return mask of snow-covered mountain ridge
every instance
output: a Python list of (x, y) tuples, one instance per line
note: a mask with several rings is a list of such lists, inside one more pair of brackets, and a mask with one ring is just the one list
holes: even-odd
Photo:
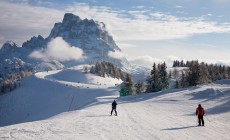
[[(84, 64), (93, 63), (104, 60), (113, 63), (119, 67), (128, 66), (130, 65), (126, 58), (124, 56), (117, 58), (110, 55), (110, 53), (116, 53), (114, 52), (122, 53), (120, 48), (117, 46), (112, 37), (108, 32), (104, 23), (86, 19), (83, 20), (79, 17), (70, 13), (66, 13), (64, 16), (63, 21), (58, 23), (55, 23), (53, 28), (51, 31), (49, 37), (45, 38), (40, 35), (37, 37), (33, 37), (29, 40), (23, 43), (21, 47), (12, 41), (9, 41), (4, 44), (0, 51), (0, 64), (3, 65), (3, 63), (6, 59), (11, 60), (15, 58), (19, 59), (32, 68), (38, 71), (46, 69), (58, 69), (62, 68), (66, 66), (71, 66), (84, 63)], [(44, 50), (47, 48), (48, 43), (59, 36), (67, 43), (72, 47), (76, 47), (82, 49), (84, 54), (84, 61), (76, 61), (64, 62), (55, 59), (51, 60), (38, 59), (31, 57), (31, 53), (35, 51)], [(1, 72), (4, 73), (4, 69), (2, 69)], [(67, 54), (61, 54), (64, 55), (69, 55)]]

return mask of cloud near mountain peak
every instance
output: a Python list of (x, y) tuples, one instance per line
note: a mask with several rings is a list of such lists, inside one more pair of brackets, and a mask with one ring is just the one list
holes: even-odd
[(56, 37), (56, 38), (51, 40), (48, 44), (46, 49), (39, 50), (33, 51), (30, 55), (30, 57), (38, 59), (47, 60), (58, 60), (64, 62), (64, 61), (77, 60), (81, 60), (83, 57), (83, 50), (79, 48), (72, 46), (70, 46), (67, 42), (62, 39), (62, 37)]

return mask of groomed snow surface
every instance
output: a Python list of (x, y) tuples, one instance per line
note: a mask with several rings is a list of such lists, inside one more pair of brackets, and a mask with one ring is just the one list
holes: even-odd
[[(10, 93), (0, 96), (0, 140), (11, 139), (29, 140), (33, 139), (76, 140), (230, 140), (230, 80), (225, 80), (210, 84), (183, 89), (173, 89), (160, 92), (124, 97), (119, 97), (119, 87), (114, 85), (121, 83), (121, 80), (108, 77), (104, 78), (82, 72), (82, 66), (69, 69), (37, 73), (33, 76), (24, 79), (21, 83), (21, 87)], [(197, 118), (195, 115), (195, 110), (198, 104), (202, 105), (206, 111), (204, 127), (198, 127)], [(111, 104), (115, 98), (119, 106), (117, 106), (118, 116), (110, 116)]]

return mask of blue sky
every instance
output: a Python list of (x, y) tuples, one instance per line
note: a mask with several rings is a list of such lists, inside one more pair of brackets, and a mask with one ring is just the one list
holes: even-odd
[(173, 59), (183, 59), (187, 60), (196, 59), (214, 63), (222, 63), (230, 65), (230, 38), (230, 0), (64, 0), (2, 0), (0, 3), (0, 46), (7, 40), (12, 40), (20, 45), (33, 36), (41, 35), (47, 37), (55, 22), (61, 22), (63, 17), (64, 13), (69, 12), (76, 14), (82, 18), (94, 19), (105, 23), (109, 32), (114, 38), (118, 46), (122, 49), (124, 54), (131, 62), (149, 65), (152, 65), (153, 61), (166, 61), (170, 62)]

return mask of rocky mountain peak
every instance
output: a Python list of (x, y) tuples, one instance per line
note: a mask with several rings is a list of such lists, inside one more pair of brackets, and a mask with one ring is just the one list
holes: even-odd
[(18, 48), (19, 47), (15, 42), (11, 41), (6, 41), (8, 42), (5, 42), (2, 48), (2, 49), (7, 48)]
[(80, 17), (75, 15), (71, 13), (66, 13), (64, 16), (62, 23), (65, 25), (78, 24), (81, 20), (81, 18)]
[(0, 50), (0, 64), (2, 59), (17, 57), (19, 54), (19, 50), (22, 48), (18, 46), (15, 42), (11, 41), (8, 41), (5, 43), (4, 44)]
[(51, 40), (52, 38), (61, 37), (67, 42), (74, 46), (78, 47), (83, 49), (86, 53), (90, 51), (97, 51), (94, 53), (100, 52), (100, 54), (102, 50), (106, 52), (103, 53), (108, 53), (108, 51), (121, 51), (120, 49), (115, 43), (112, 37), (108, 32), (104, 23), (95, 21), (92, 19), (87, 19), (81, 20), (81, 18), (75, 15), (70, 13), (66, 13), (64, 16), (63, 21), (60, 23), (56, 23), (51, 31), (50, 35), (48, 36), (47, 40)]
[(4, 56), (2, 55), (9, 55), (9, 53), (17, 51), (19, 47), (15, 42), (11, 41), (7, 41), (7, 43), (6, 41), (0, 50), (0, 58)]
[(47, 42), (46, 41), (41, 35), (38, 35), (38, 37), (33, 36), (31, 39), (23, 43), (22, 46), (24, 48), (38, 49), (39, 48), (45, 47)]

